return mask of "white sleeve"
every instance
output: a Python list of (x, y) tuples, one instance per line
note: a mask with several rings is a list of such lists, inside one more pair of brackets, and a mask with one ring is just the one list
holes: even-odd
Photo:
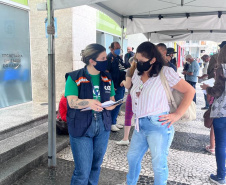
[(163, 71), (168, 82), (170, 87), (172, 87), (176, 85), (181, 79), (177, 72), (175, 72), (173, 68), (164, 66), (164, 67)]

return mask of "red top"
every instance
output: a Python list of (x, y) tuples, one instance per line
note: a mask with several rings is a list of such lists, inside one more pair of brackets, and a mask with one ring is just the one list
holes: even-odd
[(57, 119), (61, 119), (60, 118), (64, 121), (67, 122), (66, 118), (67, 110), (67, 97), (66, 99), (63, 95), (62, 97), (59, 104), (59, 108), (57, 116)]

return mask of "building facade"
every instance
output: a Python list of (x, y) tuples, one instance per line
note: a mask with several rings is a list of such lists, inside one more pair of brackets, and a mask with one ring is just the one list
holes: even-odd
[[(46, 11), (37, 11), (37, 3), (46, 2), (45, 0), (0, 0), (0, 61), (0, 108), (14, 105), (31, 101), (43, 103), (48, 101), (48, 42), (46, 30), (46, 19), (47, 15)], [(110, 52), (109, 47), (112, 41), (116, 41), (121, 42), (121, 28), (111, 18), (99, 11), (88, 6), (77, 7), (55, 11), (55, 22), (56, 26), (55, 43), (56, 93), (57, 101), (59, 101), (61, 95), (64, 91), (65, 83), (65, 73), (81, 68), (85, 65), (81, 60), (81, 52), (88, 44), (95, 43), (99, 43), (106, 47), (108, 53)], [(128, 39), (124, 39), (124, 54), (126, 50)]]

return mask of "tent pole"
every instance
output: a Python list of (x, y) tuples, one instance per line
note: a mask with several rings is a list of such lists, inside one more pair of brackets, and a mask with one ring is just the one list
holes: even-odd
[[(122, 27), (121, 32), (121, 48), (123, 51), (124, 41), (123, 43), (124, 37), (124, 18), (122, 18), (121, 25), (121, 29)], [(125, 52), (124, 50), (123, 52)]]
[[(56, 167), (56, 109), (55, 90), (55, 63), (54, 38), (54, 34), (49, 34), (48, 37), (48, 167)], [(52, 6), (53, 2), (53, 0), (47, 0), (48, 23), (48, 26), (50, 26), (54, 27), (54, 11)]]
[(148, 32), (148, 40), (150, 43), (150, 38), (151, 34), (152, 33)]

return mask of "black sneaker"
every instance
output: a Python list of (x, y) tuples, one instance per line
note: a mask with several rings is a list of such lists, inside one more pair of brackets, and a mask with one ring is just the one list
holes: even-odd
[(208, 107), (205, 107), (201, 108), (201, 110), (206, 110), (210, 108)]
[(210, 177), (210, 181), (211, 181), (216, 184), (219, 185), (226, 185), (225, 179), (220, 179), (216, 176), (218, 175), (215, 175), (211, 174)]

